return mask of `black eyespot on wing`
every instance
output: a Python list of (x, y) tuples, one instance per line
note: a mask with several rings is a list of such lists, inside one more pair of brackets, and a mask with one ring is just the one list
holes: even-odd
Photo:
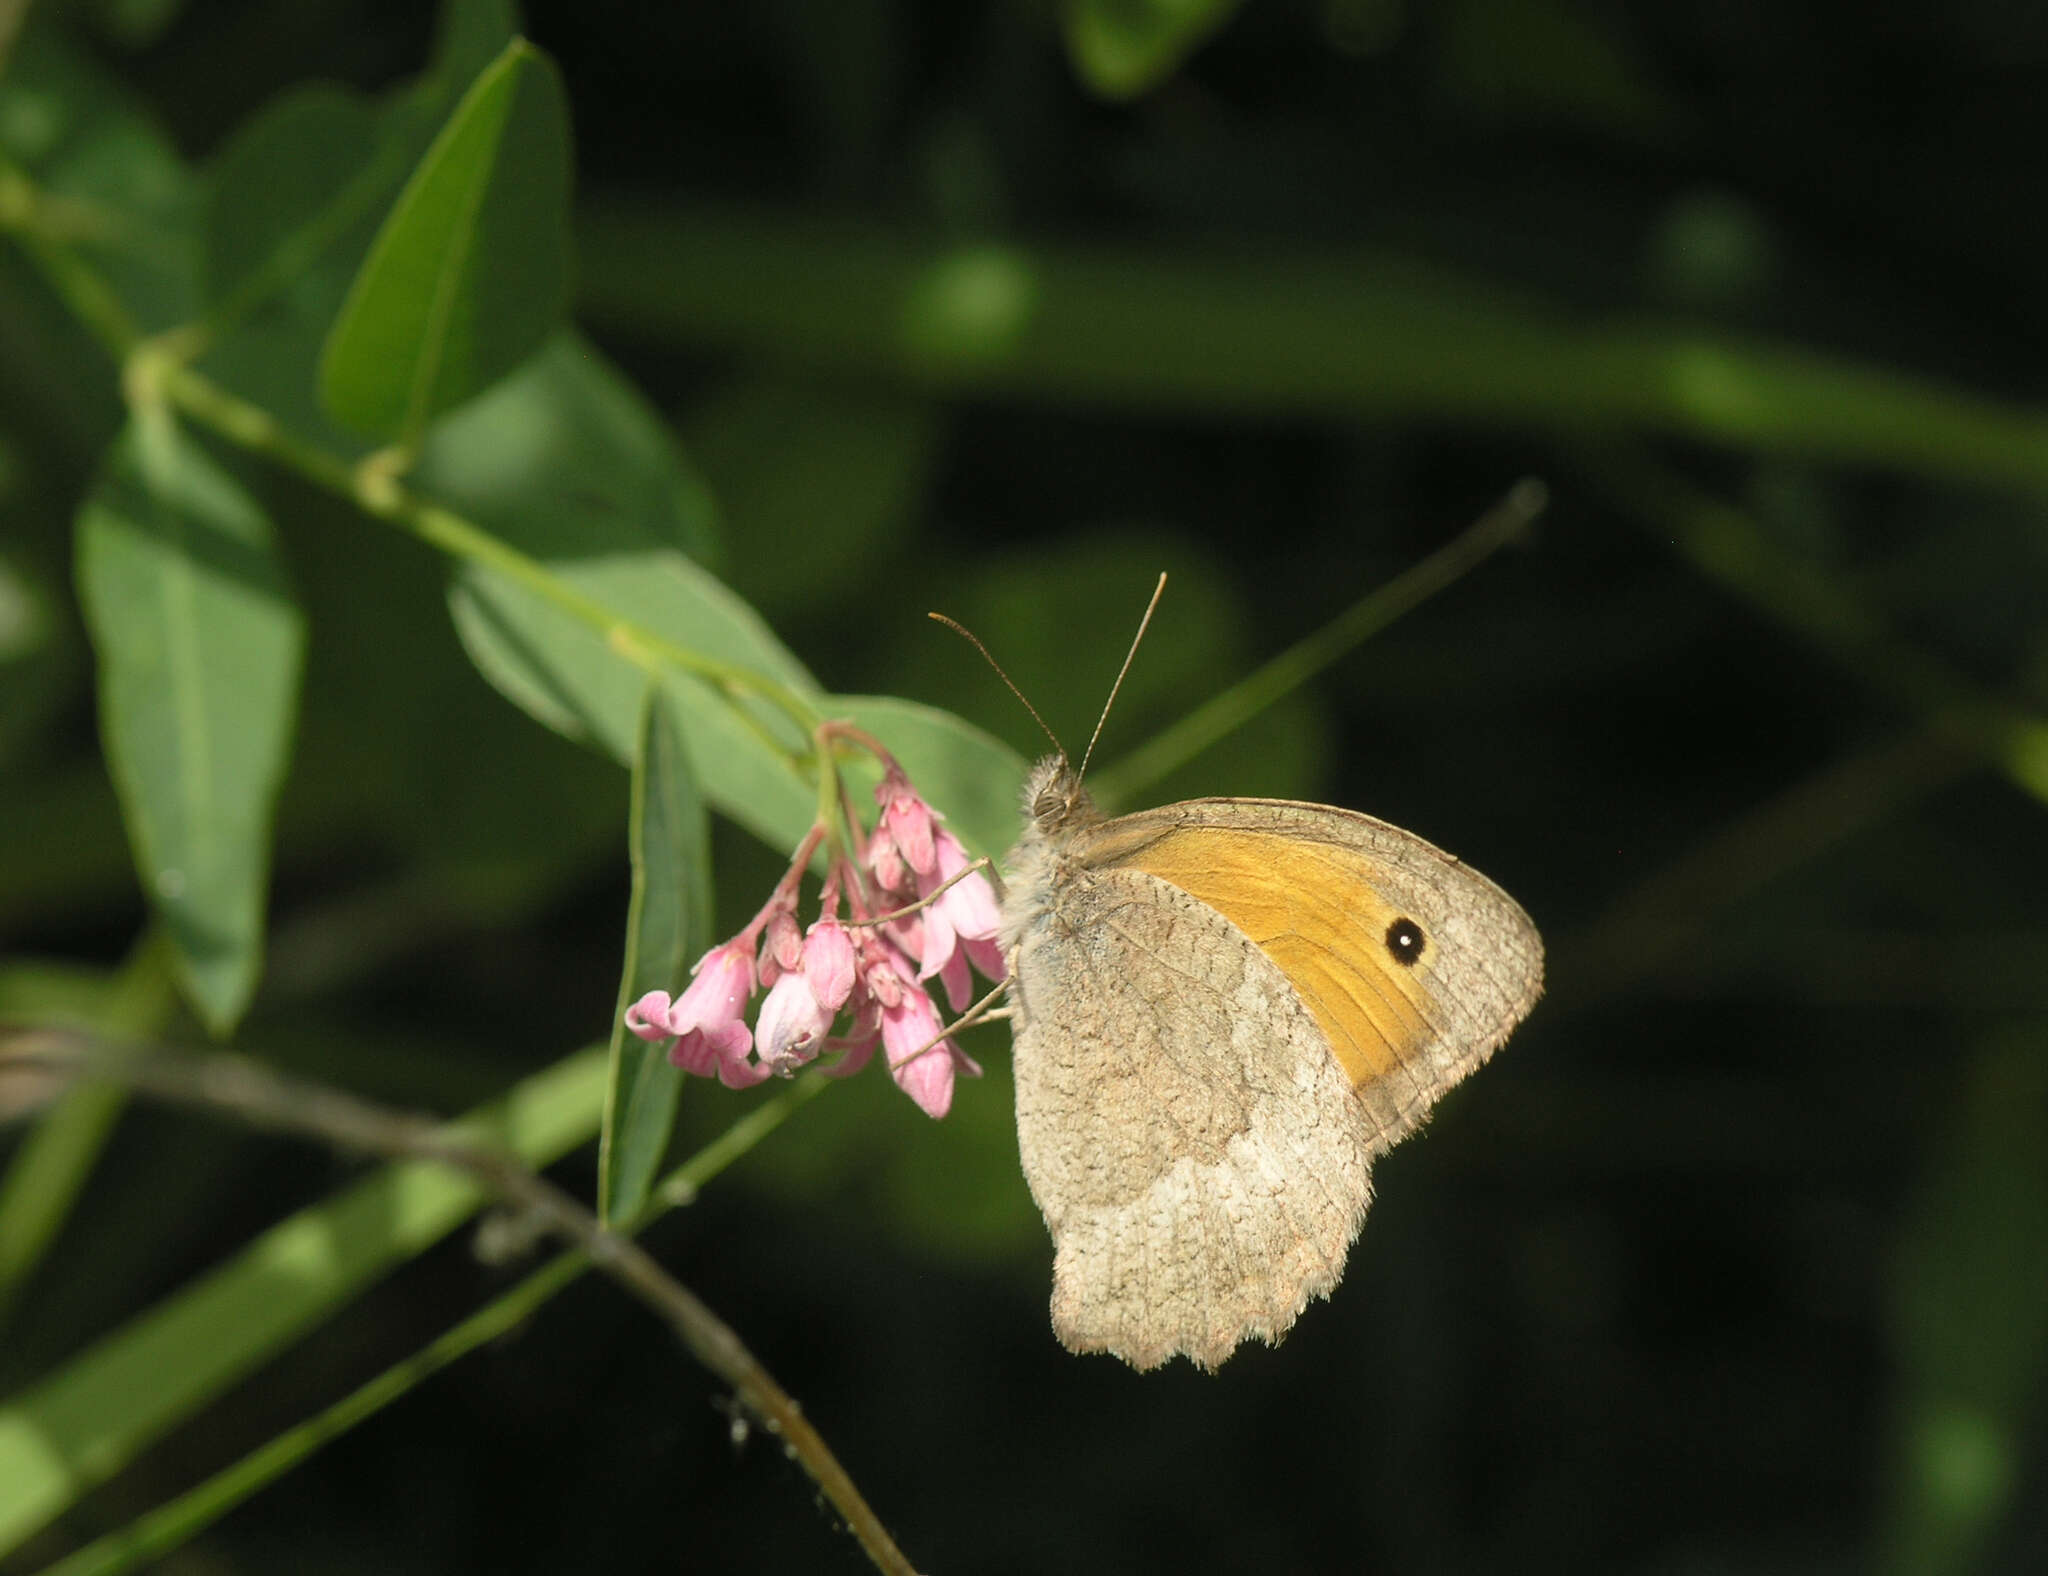
[(1423, 931), (1415, 921), (1404, 916), (1395, 919), (1389, 926), (1384, 938), (1387, 949), (1394, 960), (1401, 965), (1412, 967), (1422, 956), (1426, 947)]

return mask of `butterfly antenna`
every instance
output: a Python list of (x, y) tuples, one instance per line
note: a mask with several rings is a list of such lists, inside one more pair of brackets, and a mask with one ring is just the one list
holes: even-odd
[(1106, 720), (1162, 595), (1168, 577), (1162, 571), (1128, 652), (1100, 716), (1076, 777), (1076, 781), (1085, 776), (1087, 766)]
[(1064, 758), (1066, 752), (1058, 739), (1023, 693), (975, 634), (950, 616), (934, 611), (927, 616), (945, 625), (972, 644), (1020, 702), (1045, 734), (1057, 754)]

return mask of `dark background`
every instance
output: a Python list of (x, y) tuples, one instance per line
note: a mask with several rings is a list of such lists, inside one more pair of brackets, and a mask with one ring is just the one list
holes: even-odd
[[(1146, 796), (1277, 792), (1365, 808), (1465, 855), (1523, 901), (1551, 943), (1551, 994), (1499, 1059), (1377, 1170), (1379, 1196), (1342, 1287), (1276, 1350), (1246, 1349), (1215, 1376), (1068, 1357), (1046, 1326), (1050, 1250), (1016, 1168), (1003, 1033), (976, 1044), (990, 1071), (934, 1126), (875, 1075), (834, 1088), (648, 1239), (800, 1400), (924, 1570), (2034, 1571), (2048, 1564), (2040, 1374), (2048, 1340), (2048, 855), (2035, 708), (2048, 703), (2047, 469), (2024, 491), (1990, 439), (1931, 461), (1921, 431), (1799, 397), (1717, 442), (1650, 387), (1585, 401), (1575, 376), (1542, 393), (1550, 348), (1615, 331), (1743, 350), (1776, 341), (1982, 396), (1958, 430), (2040, 397), (2048, 11), (1997, 2), (1620, 6), (1589, 0), (1255, 0), (1158, 87), (1120, 103), (1078, 81), (1050, 4), (858, 0), (666, 6), (530, 3), (529, 33), (562, 64), (575, 117), (587, 326), (677, 425), (722, 507), (724, 573), (832, 689), (900, 693), (956, 709), (1031, 752), (1037, 735), (996, 681), (921, 615), (938, 606), (974, 625), (1069, 743), (1087, 733), (1156, 571), (1174, 579), (1102, 749), (1109, 761), (1454, 535), (1523, 474), (1546, 478), (1554, 501), (1534, 533)], [(311, 687), (278, 860), (273, 986), (243, 1040), (369, 1094), (450, 1111), (605, 1031), (625, 906), (622, 775), (516, 715), (469, 672), (437, 609), (441, 567), (408, 543), (339, 529), (313, 511), (286, 543), (314, 621)], [(861, 1557), (771, 1439), (734, 1444), (717, 1387), (611, 1287), (586, 1283), (240, 1509), (166, 1568), (185, 1570), (856, 1570)], [(1368, 289), (1390, 260), (1556, 330), (1481, 348), (1513, 396), (1278, 393), (1233, 376), (1236, 322), (1189, 317), (1203, 389), (925, 371), (805, 332), (835, 307), (764, 276), (755, 330), (694, 305), (692, 258), (751, 223), (812, 237), (821, 291), (859, 246), (882, 240), (1073, 250), (1168, 293), (1183, 261), (1224, 259), (1285, 298), (1309, 268)], [(350, 1172), (347, 1161), (158, 1112), (131, 1115), (73, 1230), (7, 1334), (6, 1377), (33, 1374)], [(200, 159), (273, 93), (314, 76), (381, 88), (425, 57), (430, 18), (411, 3), (51, 6)], [(426, 1257), (89, 1501), (42, 1552), (128, 1519), (420, 1343), (504, 1280), (457, 1242)], [(97, 756), (73, 613), (68, 659), (8, 746), (17, 783), (77, 785), (79, 854), (64, 880), (6, 903), (10, 948), (110, 962), (141, 922)], [(18, 553), (59, 576), (110, 370), (6, 368)], [(463, 745), (434, 756), (380, 730), (358, 693), (363, 650), (392, 640)], [(751, 914), (783, 857), (726, 830), (718, 851), (724, 916)], [(391, 897), (453, 867), (509, 872), (500, 901), (444, 914)], [(747, 1100), (701, 1084), (686, 1092), (685, 1131), (710, 1138)], [(1371, 390), (1375, 343), (1314, 342), (1302, 354)], [(351, 772), (406, 788), (352, 804)]]

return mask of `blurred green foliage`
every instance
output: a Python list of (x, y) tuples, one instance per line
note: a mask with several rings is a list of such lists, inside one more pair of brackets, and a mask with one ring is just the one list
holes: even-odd
[[(1586, 1), (794, 0), (732, 8), (373, 0), (42, 0), (0, 19), (0, 1022), (236, 1047), (402, 1106), (498, 1112), (504, 1137), (595, 1198), (599, 1123), (625, 1208), (661, 1160), (715, 1145), (698, 1200), (649, 1239), (789, 1384), (924, 1569), (2036, 1570), (2048, 1559), (2048, 914), (2048, 433), (2038, 256), (2048, 19), (2005, 4), (1625, 9)], [(803, 718), (849, 714), (889, 740), (969, 843), (999, 853), (1036, 728), (929, 608), (972, 626), (1070, 747), (1084, 741), (1156, 573), (1170, 588), (1100, 747), (1114, 761), (1432, 551), (1529, 472), (1554, 496), (1537, 532), (1145, 792), (1283, 794), (1359, 805), (1465, 853), (1523, 900), (1552, 942), (1552, 995), (1503, 1056), (1393, 1157), (1346, 1284), (1275, 1352), (1142, 1378), (1060, 1353), (1044, 1327), (1046, 1238), (1017, 1172), (1003, 1031), (971, 1037), (987, 1073), (934, 1125), (873, 1072), (808, 1099), (686, 1086), (670, 1144), (662, 1070), (598, 1057), (621, 996), (753, 913), (813, 811)], [(732, 1447), (708, 1380), (609, 1287), (527, 1286), (450, 1235), (475, 1205), (468, 1189), (80, 1091), (0, 1091), (0, 1570), (123, 1568), (142, 1558), (252, 1569), (857, 1568), (775, 1449)], [(719, 661), (778, 683), (733, 704)]]

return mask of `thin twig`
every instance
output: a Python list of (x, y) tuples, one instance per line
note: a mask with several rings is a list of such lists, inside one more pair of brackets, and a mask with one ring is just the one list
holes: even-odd
[(878, 1569), (896, 1576), (917, 1575), (813, 1424), (728, 1326), (633, 1241), (606, 1230), (594, 1214), (568, 1194), (510, 1156), (452, 1139), (432, 1121), (384, 1109), (329, 1087), (281, 1075), (249, 1059), (221, 1054), (194, 1055), (164, 1047), (112, 1044), (68, 1030), (37, 1030), (17, 1034), (0, 1051), (0, 1071), (35, 1071), (109, 1079), (161, 1100), (234, 1115), (252, 1125), (293, 1132), (340, 1147), (391, 1157), (434, 1162), (469, 1175), (507, 1204), (531, 1212), (664, 1320), (689, 1352), (732, 1388), (738, 1401), (768, 1432), (781, 1438), (846, 1523)]
[(1705, 838), (1692, 850), (1621, 895), (1586, 930), (1564, 939), (1556, 949), (1552, 1003), (1570, 1007), (1614, 996), (1681, 965), (1695, 964), (1713, 941), (1719, 916), (1784, 874), (1858, 834), (1884, 824), (1907, 807), (1960, 779), (1979, 763), (1965, 746), (1931, 725), (1892, 737), (1838, 759), (1773, 795)]
[(1323, 670), (1364, 641), (1455, 581), (1501, 547), (1523, 536), (1547, 503), (1547, 490), (1539, 480), (1526, 478), (1450, 542), (1362, 599), (1339, 617), (1280, 654), (1096, 776), (1094, 786), (1097, 802), (1113, 806), (1137, 788), (1154, 783)]

